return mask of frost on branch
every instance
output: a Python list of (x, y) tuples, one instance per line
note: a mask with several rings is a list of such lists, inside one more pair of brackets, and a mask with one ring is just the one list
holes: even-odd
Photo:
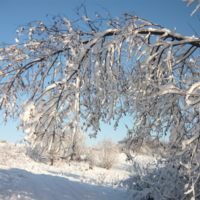
[[(199, 149), (200, 91), (199, 77), (200, 73), (200, 59), (199, 55), (200, 38), (185, 36), (133, 15), (125, 14), (115, 19), (108, 17), (103, 19), (98, 13), (95, 19), (89, 18), (85, 15), (79, 17), (85, 25), (81, 30), (79, 23), (72, 23), (65, 17), (55, 17), (51, 26), (47, 26), (40, 22), (32, 22), (18, 31), (20, 43), (10, 45), (2, 44), (0, 51), (0, 105), (4, 112), (4, 120), (10, 117), (15, 118), (20, 117), (19, 127), (27, 133), (26, 139), (34, 146), (39, 144), (50, 151), (56, 146), (61, 149), (67, 133), (72, 132), (72, 141), (68, 148), (71, 155), (74, 151), (74, 139), (81, 121), (84, 130), (92, 129), (91, 137), (95, 137), (100, 128), (100, 121), (107, 123), (114, 119), (116, 129), (119, 121), (126, 113), (133, 117), (134, 125), (128, 131), (125, 143), (128, 148), (136, 149), (141, 146), (146, 138), (153, 137), (152, 141), (165, 148), (165, 156), (168, 161), (176, 162), (178, 173), (188, 179), (188, 186), (184, 188), (184, 195), (195, 195), (195, 184), (198, 180), (197, 171), (199, 164), (198, 153)], [(164, 146), (161, 139), (165, 135), (170, 135), (170, 142)]]
[[(197, 0), (181, 0), (184, 2), (188, 2), (187, 6), (189, 6)], [(191, 14), (191, 17), (200, 7), (200, 3), (198, 3), (198, 4), (194, 10)], [(200, 2), (200, 1), (199, 0), (199, 2)]]

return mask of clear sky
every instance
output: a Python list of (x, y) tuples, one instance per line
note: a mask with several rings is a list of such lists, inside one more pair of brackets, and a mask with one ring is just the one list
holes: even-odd
[[(4, 42), (10, 44), (14, 44), (16, 35), (15, 32), (19, 25), (24, 25), (32, 21), (41, 21), (47, 25), (50, 22), (46, 16), (47, 14), (52, 15), (63, 14), (70, 19), (76, 19), (76, 15), (74, 11), (76, 7), (83, 3), (85, 4), (89, 17), (93, 18), (95, 15), (95, 11), (102, 13), (106, 13), (106, 8), (113, 17), (118, 16), (123, 13), (129, 13), (133, 11), (140, 17), (161, 25), (172, 30), (176, 27), (178, 33), (190, 36), (195, 34), (193, 30), (200, 34), (200, 19), (197, 18), (200, 16), (200, 10), (190, 18), (190, 13), (194, 10), (196, 3), (188, 8), (186, 7), (186, 3), (179, 0), (87, 0), (83, 1), (79, 0), (0, 0), (0, 43)], [(131, 128), (131, 117), (126, 117), (121, 122), (117, 131), (113, 130), (112, 126), (102, 124), (101, 130), (96, 140), (88, 140), (88, 145), (105, 138), (111, 138), (116, 142), (123, 138), (126, 134), (126, 129), (124, 124), (128, 124)], [(3, 122), (0, 125), (0, 140), (6, 140), (13, 143), (22, 139), (24, 135), (21, 131), (17, 131), (16, 127), (18, 122), (10, 121), (5, 126)], [(0, 112), (0, 122), (4, 120)], [(190, 26), (191, 25), (193, 29)]]

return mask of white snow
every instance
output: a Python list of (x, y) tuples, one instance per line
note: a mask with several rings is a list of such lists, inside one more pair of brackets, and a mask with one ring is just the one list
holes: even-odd
[(20, 42), (18, 38), (15, 38), (15, 40), (18, 44)]
[(90, 21), (91, 20), (86, 17), (86, 16), (82, 16), (82, 19), (86, 21)]
[[(131, 163), (125, 161), (125, 155), (120, 153), (120, 162), (110, 170), (108, 170), (97, 167), (90, 169), (88, 163), (84, 162), (72, 162), (68, 163), (64, 162), (57, 162), (55, 166), (51, 166), (47, 163), (35, 161), (26, 155), (28, 149), (22, 144), (0, 144), (0, 200), (66, 200), (120, 200), (131, 199), (126, 189), (122, 186), (121, 181), (128, 179), (130, 174), (133, 174), (133, 168)], [(135, 160), (140, 164), (145, 166), (153, 159), (147, 156), (145, 157), (139, 157)]]

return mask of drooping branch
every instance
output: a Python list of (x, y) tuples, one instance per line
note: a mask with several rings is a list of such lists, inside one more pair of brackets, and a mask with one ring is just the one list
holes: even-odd
[[(115, 129), (124, 114), (131, 114), (135, 125), (128, 130), (127, 137), (124, 141), (129, 148), (136, 149), (142, 145), (145, 140), (152, 136), (158, 145), (162, 145), (161, 139), (166, 135), (170, 135), (170, 144), (165, 147), (169, 158), (179, 157), (180, 165), (184, 168), (183, 156), (189, 162), (193, 162), (197, 150), (193, 151), (193, 147), (198, 145), (199, 137), (199, 78), (200, 72), (199, 57), (196, 53), (200, 46), (200, 39), (179, 34), (135, 16), (125, 15), (116, 20), (110, 19), (101, 32), (97, 28), (96, 22), (83, 17), (83, 21), (88, 23), (89, 30), (79, 29), (66, 18), (58, 18), (53, 27), (49, 27), (40, 22), (33, 23), (27, 28), (22, 27), (18, 32), (20, 35), (19, 40), (24, 42), (10, 46), (4, 46), (0, 51), (0, 89), (1, 107), (5, 112), (5, 122), (8, 117), (20, 117), (20, 128), (27, 133), (26, 140), (31, 141), (33, 146), (39, 144), (50, 150), (55, 144), (60, 148), (65, 134), (71, 132), (74, 139), (81, 120), (83, 128), (86, 132), (91, 128), (91, 137), (95, 137), (100, 128), (100, 122), (110, 123), (113, 118), (115, 122)], [(72, 145), (67, 147), (72, 154), (74, 146), (72, 141)], [(22, 103), (17, 99), (21, 97), (28, 99)], [(22, 34), (29, 35), (27, 40)], [(193, 154), (191, 159), (186, 155)]]

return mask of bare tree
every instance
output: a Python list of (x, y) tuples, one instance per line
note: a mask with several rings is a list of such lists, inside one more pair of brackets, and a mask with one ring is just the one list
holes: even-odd
[[(71, 130), (72, 134), (71, 152), (75, 151), (74, 139), (77, 132), (80, 119), (84, 122), (84, 131), (91, 127), (94, 133), (89, 136), (95, 137), (100, 128), (100, 120), (108, 124), (112, 118), (116, 121), (114, 128), (117, 128), (119, 120), (127, 113), (134, 117), (134, 127), (128, 130), (127, 138), (124, 142), (129, 148), (133, 144), (142, 145), (145, 138), (151, 135), (159, 142), (164, 134), (170, 135), (170, 142), (166, 150), (169, 160), (175, 161), (181, 174), (187, 177), (188, 182), (182, 195), (195, 195), (196, 185), (199, 177), (196, 173), (200, 166), (197, 158), (199, 146), (200, 132), (199, 124), (200, 120), (200, 95), (199, 91), (200, 59), (199, 54), (200, 38), (192, 36), (185, 36), (143, 19), (131, 14), (125, 14), (113, 20), (110, 15), (103, 17), (97, 13), (95, 19), (89, 19), (83, 7), (84, 14), (78, 20), (83, 22), (82, 28), (79, 23), (71, 22), (64, 16), (53, 17), (51, 26), (45, 25), (41, 22), (33, 22), (26, 25), (17, 30), (18, 36), (16, 40), (17, 44), (11, 45), (2, 44), (0, 51), (0, 59), (1, 63), (0, 70), (0, 106), (4, 112), (4, 122), (9, 117), (15, 118), (19, 117), (21, 121), (19, 127), (27, 133), (26, 140), (31, 142), (32, 146), (39, 144), (47, 146), (50, 151), (54, 142), (59, 147), (62, 143), (65, 133)], [(21, 98), (26, 99), (23, 103)]]

